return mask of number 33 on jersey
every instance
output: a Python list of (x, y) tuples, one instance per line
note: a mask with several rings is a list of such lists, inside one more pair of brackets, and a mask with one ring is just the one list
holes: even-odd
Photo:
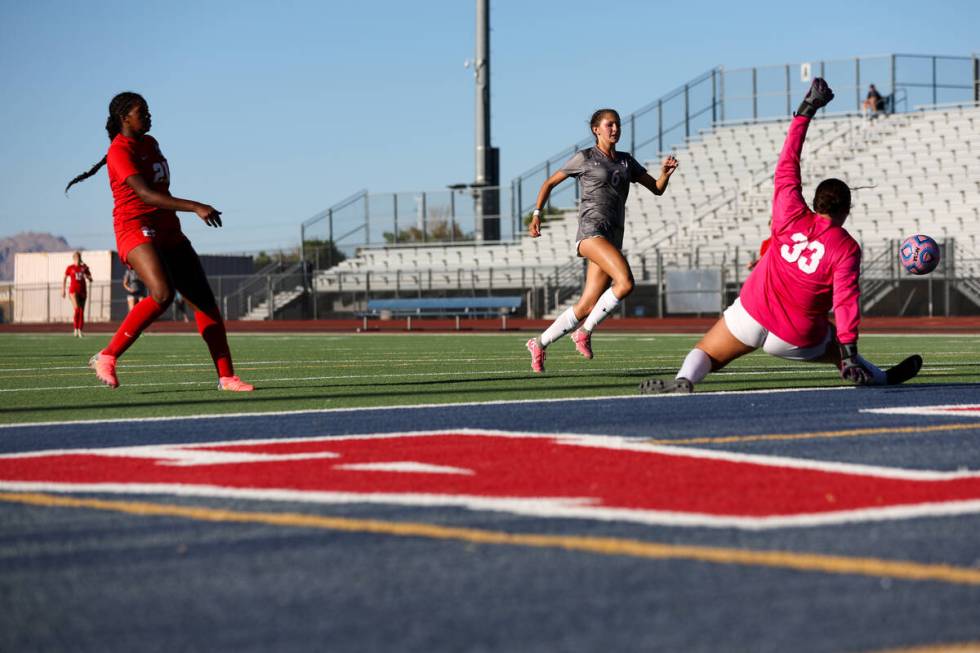
[(795, 233), (790, 237), (794, 244), (791, 248), (788, 244), (781, 245), (780, 252), (783, 259), (790, 263), (796, 263), (801, 271), (807, 274), (811, 274), (815, 272), (825, 252), (825, 246), (818, 241), (810, 242), (804, 233)]

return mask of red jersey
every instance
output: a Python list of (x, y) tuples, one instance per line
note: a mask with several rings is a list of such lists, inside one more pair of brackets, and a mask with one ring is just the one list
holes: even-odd
[(91, 276), (88, 266), (83, 263), (79, 265), (72, 264), (67, 267), (64, 276), (70, 278), (69, 289), (69, 294), (86, 294), (87, 288), (87, 277)]
[(771, 245), (771, 237), (763, 240), (760, 246), (758, 257), (761, 259), (769, 249)]
[(762, 326), (783, 340), (800, 347), (814, 346), (825, 338), (829, 325), (827, 313), (833, 309), (840, 343), (853, 343), (858, 339), (861, 249), (846, 230), (810, 210), (803, 199), (800, 166), (800, 156), (810, 118), (798, 116), (793, 119), (776, 168), (771, 239), (773, 256), (764, 256), (749, 276), (740, 294), (743, 306)]
[(150, 187), (159, 192), (169, 195), (170, 176), (168, 163), (160, 151), (158, 143), (152, 136), (146, 135), (139, 139), (129, 138), (120, 133), (113, 139), (107, 154), (108, 174), (114, 201), (114, 227), (117, 233), (135, 226), (147, 226), (160, 231), (181, 229), (176, 212), (157, 208), (142, 201), (136, 193), (126, 182), (127, 177), (137, 174), (141, 175)]

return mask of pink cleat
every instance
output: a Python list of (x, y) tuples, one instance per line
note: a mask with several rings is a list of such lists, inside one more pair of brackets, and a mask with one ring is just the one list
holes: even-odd
[(91, 357), (89, 363), (89, 367), (94, 370), (98, 379), (104, 384), (110, 388), (116, 388), (120, 385), (115, 372), (116, 358), (102, 353), (98, 353)]
[(237, 376), (231, 376), (227, 377), (219, 377), (218, 390), (237, 392), (250, 392), (254, 390), (254, 386), (244, 382)]
[(538, 373), (544, 372), (544, 363), (546, 356), (545, 349), (540, 344), (536, 337), (527, 341), (526, 346), (531, 355), (531, 363), (532, 371)]
[(577, 351), (585, 358), (589, 360), (593, 359), (593, 352), (591, 348), (591, 332), (587, 331), (583, 329), (579, 329), (573, 334), (571, 338), (575, 345)]

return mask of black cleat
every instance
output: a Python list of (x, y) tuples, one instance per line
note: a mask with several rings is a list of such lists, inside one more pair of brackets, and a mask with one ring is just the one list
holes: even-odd
[(664, 381), (660, 379), (647, 379), (639, 384), (639, 394), (667, 394), (671, 393), (684, 394), (689, 394), (693, 392), (693, 384), (687, 379), (681, 378)]
[(923, 362), (920, 355), (912, 355), (902, 361), (898, 364), (886, 370), (886, 385), (897, 385), (905, 382), (916, 376), (920, 370)]

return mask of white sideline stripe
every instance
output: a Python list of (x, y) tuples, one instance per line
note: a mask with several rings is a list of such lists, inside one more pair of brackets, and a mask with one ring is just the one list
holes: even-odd
[(371, 412), (390, 410), (408, 410), (473, 406), (497, 406), (562, 402), (591, 402), (615, 400), (663, 400), (680, 399), (686, 397), (726, 395), (733, 396), (822, 391), (854, 391), (855, 387), (842, 386), (822, 388), (794, 388), (730, 391), (701, 392), (690, 395), (677, 394), (655, 395), (611, 395), (583, 398), (572, 397), (510, 400), (433, 403), (425, 404), (409, 404), (385, 406), (352, 407), (325, 409), (306, 409), (264, 412), (260, 411), (218, 414), (194, 414), (182, 416), (155, 416), (136, 418), (123, 418), (29, 422), (0, 424), (0, 429), (44, 427), (67, 425), (140, 423), (153, 422), (168, 422), (184, 420), (233, 419), (247, 417), (252, 418), (343, 413), (360, 411)]
[[(906, 415), (916, 415), (939, 416), (962, 418), (967, 417), (980, 417), (980, 404), (947, 404), (943, 405), (936, 405), (916, 407), (912, 406), (886, 408), (866, 409), (862, 409), (858, 412), (873, 414)], [(967, 411), (962, 409), (973, 409)]]
[(504, 499), (461, 495), (414, 494), (361, 494), (333, 492), (309, 492), (286, 490), (258, 490), (172, 484), (138, 484), (128, 485), (106, 484), (54, 484), (30, 482), (0, 482), (0, 490), (34, 492), (163, 495), (328, 504), (376, 504), (418, 507), (459, 507), (473, 510), (502, 512), (538, 518), (571, 518), (683, 527), (733, 528), (756, 531), (792, 527), (809, 527), (863, 522), (951, 516), (980, 512), (980, 500), (922, 504), (798, 515), (786, 517), (722, 517), (700, 513), (681, 513), (666, 511), (646, 511), (590, 506), (587, 498), (563, 498)]

